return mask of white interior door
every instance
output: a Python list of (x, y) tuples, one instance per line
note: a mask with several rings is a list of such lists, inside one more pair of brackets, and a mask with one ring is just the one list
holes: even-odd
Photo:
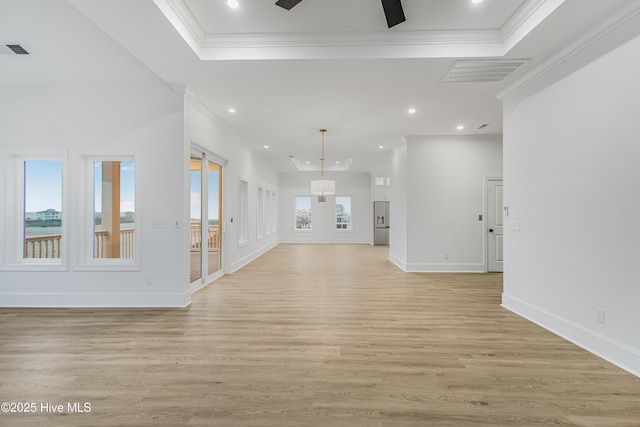
[(486, 231), (488, 262), (488, 272), (503, 272), (503, 183), (501, 179), (491, 179), (487, 181), (487, 187), (486, 191), (487, 197), (487, 212)]

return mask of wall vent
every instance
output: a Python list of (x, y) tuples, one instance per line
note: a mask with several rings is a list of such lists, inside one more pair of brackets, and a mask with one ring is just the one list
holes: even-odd
[(29, 51), (28, 53), (21, 45), (15, 44), (8, 44), (5, 46), (12, 50), (15, 54), (20, 55), (29, 55)]
[(515, 59), (511, 60), (491, 59), (479, 59), (477, 60), (459, 60), (454, 63), (440, 81), (443, 83), (471, 83), (494, 82), (500, 82), (524, 65), (529, 59)]

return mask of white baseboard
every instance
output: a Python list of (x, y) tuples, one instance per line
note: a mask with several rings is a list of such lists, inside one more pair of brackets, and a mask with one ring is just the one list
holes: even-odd
[(407, 263), (405, 272), (421, 272), (454, 273), (485, 273), (485, 264), (461, 263)]
[(266, 253), (275, 247), (280, 243), (276, 242), (266, 246), (245, 256), (234, 262), (230, 264), (231, 271), (226, 274), (231, 274), (253, 261), (262, 255)]
[(528, 303), (516, 297), (503, 293), (501, 306), (528, 320), (573, 343), (591, 353), (607, 361), (636, 376), (640, 377), (640, 350), (634, 349), (607, 337), (593, 330)]
[(94, 294), (78, 293), (0, 293), (1, 307), (44, 308), (130, 308), (148, 307), (159, 308), (182, 308), (188, 306), (191, 302), (190, 294), (178, 293), (160, 292), (156, 293), (98, 293)]
[(224, 276), (224, 272), (221, 270), (217, 272), (212, 276), (205, 281), (201, 281), (198, 283), (191, 283), (190, 286), (190, 292), (192, 295), (198, 291), (204, 288), (215, 281), (223, 276)]
[(388, 258), (390, 262), (391, 262), (401, 269), (402, 271), (407, 272), (407, 266), (406, 262), (405, 262), (398, 257), (390, 253)]

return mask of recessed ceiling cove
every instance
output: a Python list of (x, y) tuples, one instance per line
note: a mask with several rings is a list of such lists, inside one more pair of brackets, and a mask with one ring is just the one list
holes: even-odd
[(289, 10), (275, 6), (272, 1), (240, 1), (238, 9), (230, 9), (224, 1), (196, 0), (155, 0), (153, 1), (201, 60), (335, 59), (438, 58), (502, 57), (566, 0), (494, 0), (475, 4), (468, 0), (402, 0), (406, 21), (388, 30), (385, 13), (379, 3), (369, 0), (304, 0)]

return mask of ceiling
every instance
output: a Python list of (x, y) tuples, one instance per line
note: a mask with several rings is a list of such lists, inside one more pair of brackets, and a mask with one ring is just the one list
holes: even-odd
[[(295, 158), (301, 170), (319, 170), (320, 128), (326, 128), (326, 156), (328, 169), (359, 171), (383, 171), (388, 168), (389, 150), (408, 135), (502, 134), (502, 110), (496, 94), (629, 0), (485, 0), (477, 5), (470, 0), (402, 0), (407, 21), (388, 30), (380, 0), (305, 0), (289, 12), (274, 5), (275, 0), (239, 0), (240, 8), (231, 10), (224, 0), (76, 0), (39, 2), (35, 0), (0, 0), (0, 37), (3, 43), (21, 42), (35, 48), (71, 42), (76, 48), (97, 52), (96, 46), (86, 47), (78, 36), (84, 25), (97, 25), (166, 82), (183, 85), (227, 126), (282, 173), (299, 170), (289, 156)], [(444, 83), (440, 80), (459, 59), (522, 59), (525, 65), (500, 82)], [(45, 20), (66, 4), (89, 19), (86, 24), (62, 28)], [(79, 62), (74, 72), (65, 76), (71, 81), (91, 80), (91, 63), (60, 53), (48, 59), (56, 63), (68, 60)], [(10, 82), (54, 78), (32, 70), (15, 68), (0, 79)], [(125, 69), (118, 69), (123, 81), (136, 81)]]

